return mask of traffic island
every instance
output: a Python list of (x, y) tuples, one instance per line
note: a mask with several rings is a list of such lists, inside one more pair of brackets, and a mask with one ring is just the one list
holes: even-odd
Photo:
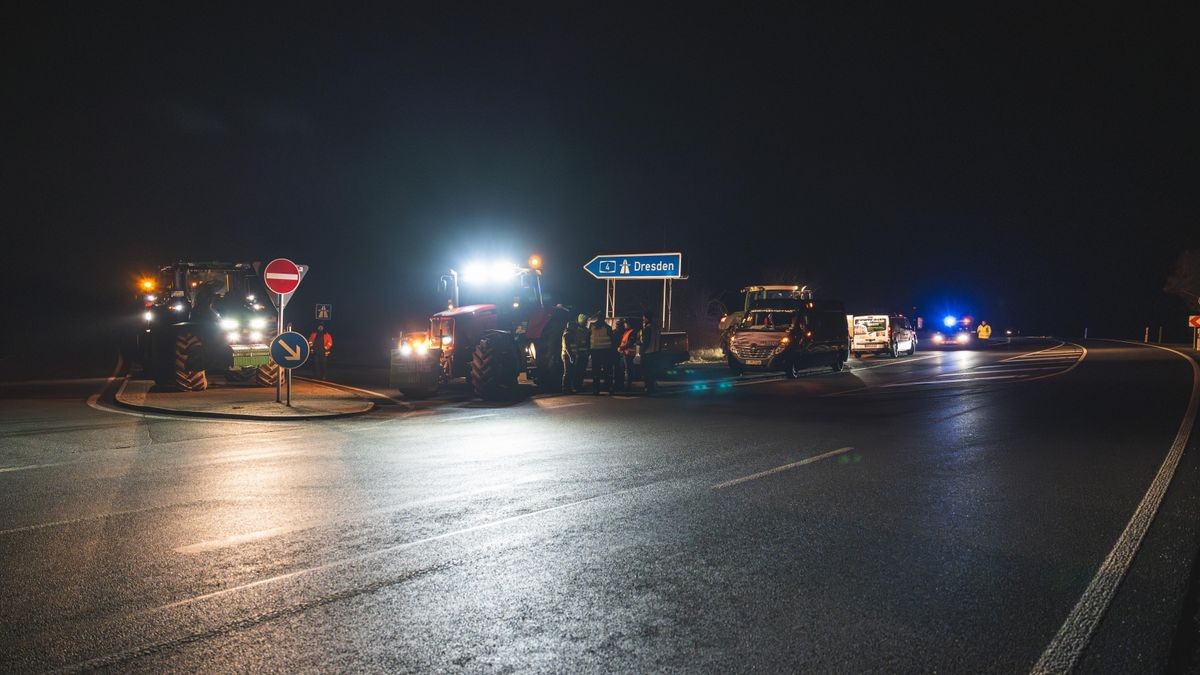
[(294, 380), (292, 387), (292, 407), (276, 402), (275, 388), (233, 384), (213, 386), (206, 390), (195, 392), (183, 392), (158, 388), (152, 380), (125, 380), (115, 395), (115, 401), (120, 406), (139, 411), (191, 417), (260, 420), (268, 421), (335, 418), (366, 413), (375, 407), (375, 403), (354, 391), (305, 380)]

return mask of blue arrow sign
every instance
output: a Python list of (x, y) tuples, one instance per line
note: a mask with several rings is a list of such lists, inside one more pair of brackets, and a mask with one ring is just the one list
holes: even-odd
[(682, 253), (642, 253), (640, 254), (614, 254), (597, 256), (584, 265), (584, 269), (597, 279), (665, 279), (682, 277)]
[(271, 359), (283, 369), (294, 369), (304, 364), (308, 357), (310, 349), (307, 339), (299, 333), (289, 331), (280, 334), (273, 339), (270, 345)]

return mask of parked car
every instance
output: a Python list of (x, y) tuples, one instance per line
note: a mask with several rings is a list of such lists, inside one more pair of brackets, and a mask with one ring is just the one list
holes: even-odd
[(853, 316), (853, 334), (851, 351), (857, 359), (868, 353), (882, 353), (895, 358), (901, 354), (911, 355), (915, 353), (918, 341), (917, 334), (904, 315), (873, 314)]

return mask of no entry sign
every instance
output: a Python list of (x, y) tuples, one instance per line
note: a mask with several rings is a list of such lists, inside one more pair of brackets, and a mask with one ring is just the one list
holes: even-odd
[(301, 274), (297, 265), (289, 259), (280, 258), (271, 261), (264, 269), (264, 285), (273, 293), (284, 295), (294, 292), (300, 283)]

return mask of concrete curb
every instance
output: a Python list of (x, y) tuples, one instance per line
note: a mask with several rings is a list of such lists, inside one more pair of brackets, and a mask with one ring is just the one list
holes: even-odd
[(310, 420), (326, 420), (356, 416), (370, 412), (376, 408), (376, 404), (370, 401), (366, 402), (366, 407), (361, 410), (341, 412), (282, 415), (262, 415), (250, 413), (229, 413), (210, 411), (186, 410), (134, 403), (122, 399), (122, 395), (130, 380), (127, 375), (114, 395), (113, 401), (117, 406), (131, 410), (142, 412), (189, 418), (225, 419), (234, 420), (292, 422)]

